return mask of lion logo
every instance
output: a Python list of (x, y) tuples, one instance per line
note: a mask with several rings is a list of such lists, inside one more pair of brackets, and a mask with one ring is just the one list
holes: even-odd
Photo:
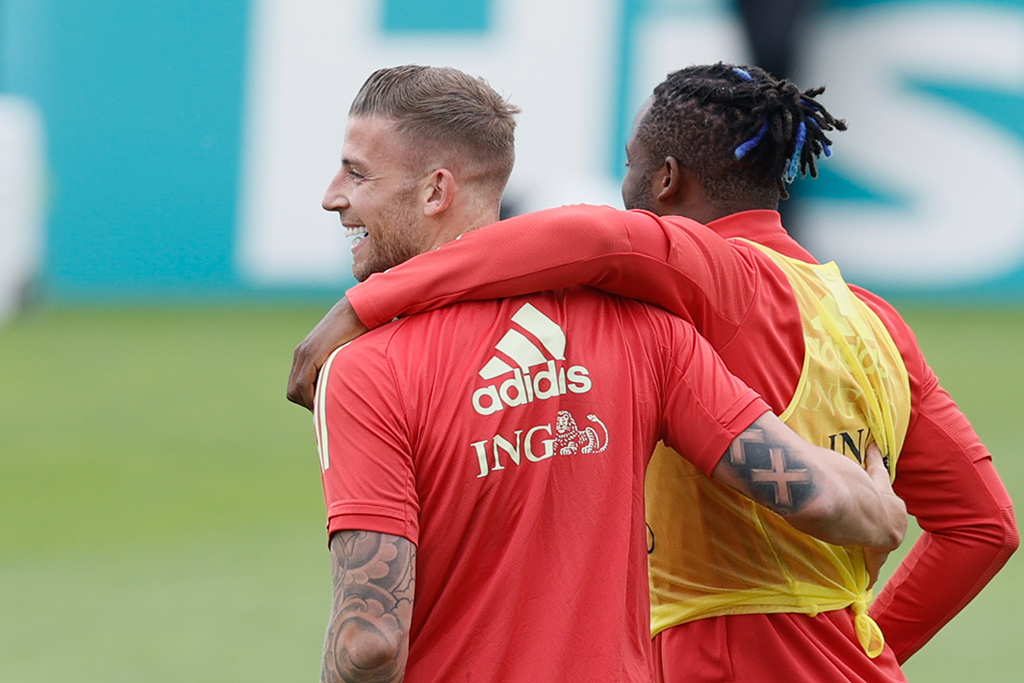
[(588, 419), (600, 426), (604, 434), (602, 442), (595, 428), (591, 426), (587, 426), (581, 431), (572, 414), (562, 409), (556, 416), (555, 433), (555, 445), (558, 455), (569, 455), (577, 452), (586, 453), (599, 453), (605, 451), (607, 447), (609, 434), (607, 428), (599, 418), (593, 414), (586, 415)]

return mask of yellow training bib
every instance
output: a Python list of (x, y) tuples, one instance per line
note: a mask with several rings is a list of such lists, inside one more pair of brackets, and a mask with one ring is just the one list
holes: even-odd
[[(830, 545), (795, 530), (779, 516), (698, 472), (689, 462), (660, 444), (649, 466), (646, 485), (650, 578), (653, 632), (701, 618), (734, 614), (793, 612), (811, 614), (853, 606), (859, 640), (871, 657), (879, 655), (884, 642), (880, 630), (866, 613), (870, 600), (869, 579), (861, 550)], [(835, 264), (811, 264), (787, 257), (765, 247), (743, 240), (764, 252), (782, 269), (791, 285), (802, 316), (805, 347), (803, 370), (793, 399), (780, 418), (809, 442), (841, 453), (863, 464), (866, 446), (873, 441), (879, 445), (892, 478), (906, 433), (910, 414), (910, 388), (906, 368), (889, 333), (875, 313), (849, 290)]]

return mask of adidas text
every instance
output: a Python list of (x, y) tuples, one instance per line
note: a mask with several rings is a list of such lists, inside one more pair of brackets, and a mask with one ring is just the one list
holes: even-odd
[(472, 404), (477, 413), (484, 415), (490, 415), (507, 407), (513, 407), (566, 394), (570, 392), (579, 394), (589, 392), (593, 386), (587, 368), (578, 365), (574, 366), (557, 368), (554, 361), (550, 360), (545, 363), (543, 368), (533, 374), (525, 373), (519, 368), (514, 369), (513, 376), (500, 384), (486, 386), (476, 390), (472, 397)]

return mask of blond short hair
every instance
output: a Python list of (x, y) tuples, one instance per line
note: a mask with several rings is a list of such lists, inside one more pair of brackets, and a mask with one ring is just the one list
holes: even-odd
[(492, 89), (484, 79), (471, 76), (454, 68), (405, 65), (380, 69), (372, 74), (358, 92), (350, 108), (349, 117), (390, 119), (395, 122), (397, 132), (405, 135), (421, 150), (432, 156), (461, 162), (468, 174), (501, 190), (508, 181), (515, 159), (514, 141), (515, 115), (521, 111)]

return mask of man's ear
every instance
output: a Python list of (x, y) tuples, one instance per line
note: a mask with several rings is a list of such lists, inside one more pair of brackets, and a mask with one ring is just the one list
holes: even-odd
[(652, 178), (654, 197), (660, 213), (682, 215), (698, 220), (712, 220), (702, 214), (707, 202), (702, 185), (694, 172), (688, 167), (680, 164), (676, 158), (668, 156)]
[(682, 172), (677, 159), (672, 156), (667, 156), (660, 169), (652, 178), (655, 187), (652, 188), (656, 200), (660, 203), (670, 205), (675, 204), (678, 196), (683, 188), (683, 181)]
[(427, 179), (427, 185), (425, 190), (426, 198), (423, 208), (424, 216), (431, 217), (439, 215), (448, 208), (454, 199), (455, 189), (455, 182), (453, 174), (447, 168), (438, 168), (431, 172)]

